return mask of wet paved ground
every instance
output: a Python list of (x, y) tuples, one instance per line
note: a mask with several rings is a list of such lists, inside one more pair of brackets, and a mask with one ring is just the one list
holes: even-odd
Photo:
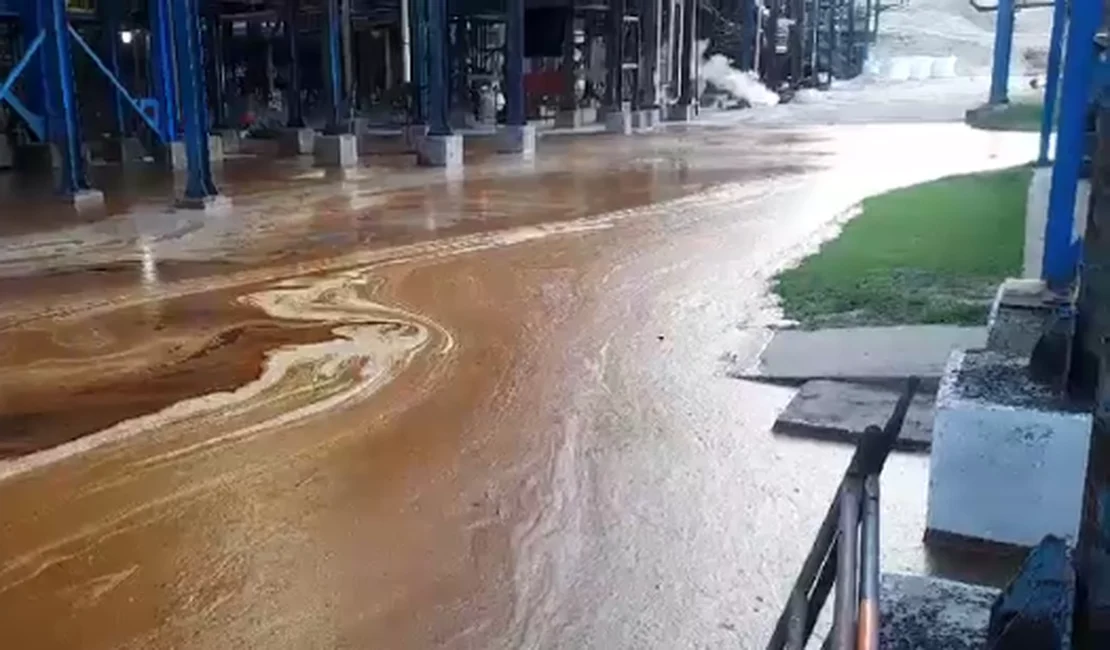
[[(294, 163), (248, 160), (228, 164), (222, 182), (236, 202), (233, 214), (207, 217), (167, 211), (169, 188), (152, 189), (151, 179), (104, 180), (115, 215), (77, 219), (27, 199), (0, 219), (0, 625), (11, 648), (614, 648), (757, 647), (762, 642), (844, 466), (849, 449), (770, 436), (769, 428), (792, 391), (724, 378), (722, 366), (756, 353), (775, 314), (764, 287), (770, 273), (809, 251), (855, 201), (872, 192), (949, 173), (1021, 163), (1035, 150), (1030, 136), (978, 133), (950, 124), (775, 129), (727, 124), (636, 138), (593, 137), (544, 140), (537, 163), (524, 165), (475, 153), (463, 178), (412, 168), (406, 158), (383, 157), (341, 180)], [(928, 459), (899, 455), (884, 475), (884, 563), (888, 570), (954, 572), (921, 548)]]

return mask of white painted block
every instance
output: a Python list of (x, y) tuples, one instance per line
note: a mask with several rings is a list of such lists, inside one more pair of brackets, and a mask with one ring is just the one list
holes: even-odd
[(337, 135), (321, 135), (315, 137), (314, 156), (316, 165), (323, 167), (347, 168), (356, 166), (358, 162), (358, 137), (353, 134), (339, 134)]
[(457, 133), (450, 135), (427, 135), (419, 141), (418, 158), (418, 163), (425, 166), (442, 167), (450, 169), (462, 168), (463, 162), (463, 137)]
[(954, 351), (938, 391), (931, 455), (927, 526), (931, 532), (1021, 546), (1034, 546), (1047, 534), (1077, 539), (1092, 420), (1090, 412), (1061, 403), (1049, 390), (1028, 381), (1025, 358), (984, 351)]
[(536, 144), (536, 128), (531, 125), (511, 125), (503, 128), (498, 135), (498, 152), (503, 153), (516, 153), (525, 158), (530, 158), (534, 156)]

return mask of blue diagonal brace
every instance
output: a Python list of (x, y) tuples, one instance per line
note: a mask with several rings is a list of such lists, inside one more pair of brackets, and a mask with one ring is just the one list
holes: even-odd
[(119, 94), (155, 133), (164, 144), (167, 140), (166, 134), (161, 132), (159, 124), (145, 112), (140, 107), (137, 100), (128, 92), (126, 88), (98, 56), (95, 52), (73, 27), (69, 24), (68, 31), (75, 43), (79, 45), (115, 88)]
[(32, 112), (11, 92), (11, 88), (25, 70), (45, 40), (47, 32), (43, 29), (27, 48), (23, 56), (12, 69), (8, 76), (0, 86), (0, 101), (5, 101), (22, 117), (39, 141), (45, 140), (45, 120)]

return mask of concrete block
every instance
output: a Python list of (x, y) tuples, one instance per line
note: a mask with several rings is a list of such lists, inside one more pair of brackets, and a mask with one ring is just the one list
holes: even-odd
[(667, 121), (676, 122), (688, 122), (693, 121), (696, 117), (696, 107), (692, 105), (671, 104), (667, 108)]
[(526, 158), (534, 157), (536, 144), (536, 128), (531, 125), (505, 126), (498, 134), (498, 152), (503, 153), (514, 153)]
[(884, 650), (980, 650), (985, 647), (992, 604), (999, 593), (996, 589), (925, 576), (898, 574), (882, 574), (880, 586), (880, 647)]
[(626, 108), (619, 110), (613, 110), (606, 112), (605, 121), (606, 132), (617, 134), (628, 135), (632, 133), (632, 112)]
[(158, 147), (155, 156), (156, 161), (170, 169), (175, 171), (179, 171), (187, 169), (187, 159), (185, 145), (183, 141), (172, 141)]
[(15, 160), (14, 149), (8, 136), (0, 133), (0, 170), (5, 169), (11, 169), (14, 165)]
[(659, 123), (658, 116), (659, 109), (640, 109), (632, 112), (632, 116), (633, 128), (639, 130), (649, 130), (654, 128)]
[(927, 535), (960, 538), (1026, 547), (1039, 543), (1047, 534), (1075, 540), (1078, 531), (1092, 420), (1089, 407), (1066, 401), (1055, 392), (1028, 379), (1027, 358), (982, 350), (954, 352), (942, 379), (936, 403), (928, 499)]
[(222, 163), (224, 159), (224, 149), (223, 140), (221, 136), (217, 134), (209, 134), (208, 139), (209, 159), (210, 163)]
[(406, 146), (413, 152), (419, 151), (419, 144), (429, 132), (429, 126), (425, 124), (412, 124), (402, 127), (403, 138)]
[[(1041, 278), (1044, 241), (1052, 179), (1052, 167), (1039, 167), (1034, 170), (1033, 178), (1030, 183), (1027, 196), (1023, 264), (1023, 275), (1027, 278)], [(1089, 180), (1081, 179), (1077, 186), (1073, 233), (1073, 239), (1079, 240), (1085, 232), (1091, 187)]]
[(307, 128), (300, 128), (298, 129), (286, 129), (279, 132), (278, 137), (278, 149), (279, 155), (284, 156), (313, 155), (315, 151), (315, 142), (317, 135), (314, 130)]
[(556, 114), (555, 123), (555, 128), (580, 128), (597, 122), (597, 109), (589, 107), (570, 110), (561, 110)]
[(105, 205), (105, 200), (103, 192), (93, 189), (87, 189), (78, 192), (71, 196), (67, 196), (64, 200), (72, 205), (79, 212), (96, 211), (104, 209)]
[(463, 162), (463, 137), (457, 133), (450, 135), (427, 135), (420, 142), (418, 152), (418, 163), (425, 166), (444, 167), (450, 169), (462, 168)]
[(147, 154), (146, 150), (141, 140), (133, 137), (109, 138), (102, 143), (103, 158), (108, 162), (127, 164), (144, 162)]
[(237, 129), (221, 129), (215, 134), (220, 137), (221, 141), (223, 154), (236, 154), (240, 153), (241, 149), (242, 133)]
[(358, 138), (353, 134), (339, 134), (337, 135), (320, 135), (315, 138), (315, 145), (314, 158), (317, 166), (347, 168), (356, 166), (358, 162)]
[[(901, 393), (901, 389), (892, 389), (881, 386), (823, 380), (816, 380), (805, 383), (775, 422), (772, 430), (781, 434), (857, 444), (866, 428), (871, 425), (882, 426), (891, 415)], [(895, 444), (895, 449), (906, 451), (927, 451), (932, 440), (934, 395), (919, 390), (912, 401), (902, 430)]]
[(231, 210), (232, 204), (231, 199), (222, 195), (217, 195), (197, 199), (182, 197), (175, 201), (174, 207), (180, 210), (194, 210), (203, 212), (206, 214), (225, 214)]

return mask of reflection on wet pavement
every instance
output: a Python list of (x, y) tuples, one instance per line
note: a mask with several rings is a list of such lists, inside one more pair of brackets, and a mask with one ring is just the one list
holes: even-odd
[[(173, 186), (163, 179), (103, 178), (113, 208), (105, 215), (77, 218), (35, 203), (0, 218), (0, 524), (0, 620), (17, 648), (674, 647), (760, 644), (851, 452), (838, 446), (774, 439), (768, 429), (791, 391), (724, 378), (719, 359), (755, 354), (776, 311), (764, 292), (768, 275), (811, 249), (853, 203), (869, 193), (942, 175), (1024, 162), (1036, 148), (1028, 135), (974, 133), (954, 124), (782, 130), (741, 127), (677, 130), (647, 138), (590, 138), (544, 141), (534, 164), (480, 156), (456, 179), (385, 156), (339, 179), (297, 163), (240, 161), (227, 165), (220, 183), (236, 201), (230, 215), (206, 216), (166, 209)], [(884, 563), (891, 570), (932, 570), (920, 543), (928, 459), (897, 455), (884, 475)]]

